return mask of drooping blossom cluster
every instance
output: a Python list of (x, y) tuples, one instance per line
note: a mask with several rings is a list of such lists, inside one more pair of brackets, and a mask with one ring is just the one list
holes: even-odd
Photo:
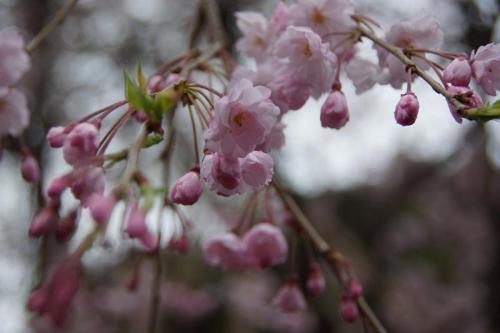
[[(281, 148), (285, 141), (283, 118), (288, 112), (302, 108), (310, 98), (324, 98), (319, 121), (324, 128), (342, 129), (350, 119), (347, 99), (340, 80), (343, 70), (359, 94), (380, 83), (400, 90), (405, 83), (407, 87), (393, 111), (397, 123), (404, 126), (415, 124), (419, 110), (419, 102), (410, 85), (421, 73), (417, 69), (434, 71), (442, 82), (442, 87), (454, 119), (461, 123), (463, 114), (456, 101), (469, 108), (483, 106), (482, 98), (468, 86), (473, 79), (487, 94), (495, 95), (500, 86), (500, 44), (491, 44), (481, 47), (470, 56), (439, 51), (443, 34), (436, 20), (428, 15), (393, 24), (380, 39), (371, 38), (378, 58), (377, 64), (360, 57), (357, 45), (367, 34), (362, 28), (374, 33), (372, 21), (357, 14), (350, 0), (299, 0), (289, 6), (280, 1), (269, 19), (257, 12), (240, 12), (235, 16), (242, 35), (236, 45), (236, 50), (255, 61), (252, 68), (237, 66), (232, 73), (227, 73), (227, 84), (222, 92), (195, 80), (192, 71), (209, 71), (211, 65), (190, 54), (175, 60), (171, 68), (160, 70), (147, 79), (138, 67), (136, 82), (126, 82), (125, 99), (69, 125), (51, 128), (46, 137), (51, 148), (61, 148), (63, 157), (72, 170), (50, 180), (44, 194), (46, 201), (33, 219), (29, 231), (31, 237), (42, 237), (54, 231), (58, 240), (66, 240), (73, 232), (83, 209), (87, 209), (96, 223), (94, 231), (103, 232), (118, 201), (125, 201), (126, 206), (122, 221), (122, 234), (139, 242), (145, 253), (155, 254), (160, 248), (160, 235), (152, 232), (146, 222), (153, 197), (160, 192), (163, 208), (174, 209), (185, 228), (186, 224), (176, 205), (192, 205), (198, 202), (205, 188), (221, 196), (249, 194), (258, 199), (263, 187), (271, 183), (274, 171), (273, 150)], [(261, 222), (247, 227), (246, 220), (235, 228), (206, 238), (201, 247), (205, 262), (226, 271), (258, 270), (282, 264), (288, 260), (288, 244), (282, 229), (287, 224), (297, 229), (285, 208), (274, 211), (271, 198), (265, 197), (265, 212), (259, 216)], [(139, 151), (162, 141), (164, 133), (171, 134), (175, 107), (182, 105), (191, 115), (196, 163), (172, 184), (162, 184), (160, 189), (152, 187), (148, 174), (137, 165)], [(0, 32), (0, 134), (19, 136), (29, 123), (25, 95), (12, 87), (30, 66), (20, 34), (7, 30)], [(33, 292), (28, 305), (30, 310), (49, 315), (59, 327), (64, 322), (69, 304), (77, 290), (81, 251), (61, 263), (42, 286)], [(304, 292), (316, 297), (324, 291), (326, 282), (318, 262), (311, 256), (306, 281), (300, 281), (297, 272), (289, 272), (289, 277), (270, 302), (283, 312), (301, 312), (307, 308)], [(339, 278), (343, 289), (339, 304), (340, 316), (347, 322), (355, 321), (360, 315), (357, 303), (363, 290), (346, 264), (347, 275)], [(106, 155), (106, 149), (120, 127), (129, 119), (136, 119), (146, 134), (123, 152)], [(105, 174), (106, 168), (123, 160), (128, 161), (116, 188), (107, 189)], [(21, 168), (24, 179), (37, 182), (40, 174), (36, 160), (25, 151)], [(167, 249), (182, 253), (187, 251), (191, 242), (184, 231), (168, 240)], [(121, 106), (128, 108), (105, 134), (101, 135), (102, 120)], [(62, 208), (63, 194), (71, 192), (79, 204), (64, 214)], [(203, 152), (200, 159), (193, 109), (203, 129)], [(446, 68), (426, 57), (429, 52), (452, 61)], [(414, 62), (410, 65), (401, 60), (401, 54)], [(257, 213), (256, 205), (250, 206), (251, 213)], [(130, 290), (138, 283), (134, 276)], [(171, 123), (163, 129), (164, 119)], [(383, 44), (397, 48), (400, 54)], [(160, 138), (151, 144), (151, 137)], [(167, 148), (162, 159), (169, 155)]]
[[(13, 29), (7, 28), (0, 31), (0, 134), (0, 138), (8, 135), (16, 137), (19, 137), (28, 126), (30, 115), (27, 98), (23, 91), (15, 87), (26, 72), (30, 69), (31, 61), (29, 56), (25, 49), (25, 42), (20, 32)], [(21, 174), (27, 182), (36, 183), (40, 177), (40, 169), (37, 161), (34, 157), (25, 143), (21, 141), (21, 150), (22, 154), (21, 167)]]
[(244, 270), (260, 268), (264, 268), (277, 265), (285, 262), (288, 254), (288, 244), (281, 230), (276, 226), (263, 222), (255, 225), (240, 238), (235, 232), (227, 232), (215, 235), (205, 240), (202, 246), (205, 259), (207, 263), (213, 266), (217, 266), (224, 270)]

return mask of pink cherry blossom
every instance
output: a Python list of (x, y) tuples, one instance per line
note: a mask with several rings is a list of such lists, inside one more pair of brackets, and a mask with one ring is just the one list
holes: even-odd
[(377, 81), (380, 72), (380, 68), (372, 62), (368, 60), (358, 58), (354, 58), (346, 64), (345, 69), (346, 75), (352, 82), (356, 90), (356, 94), (361, 94), (366, 91), (372, 88)]
[(0, 86), (8, 86), (17, 82), (26, 72), (30, 67), (30, 58), (25, 49), (24, 39), (18, 31), (10, 29), (5, 29), (0, 31)]
[[(479, 94), (473, 90), (467, 87), (450, 86), (447, 90), (451, 93), (458, 95), (461, 102), (467, 106), (472, 108), (479, 107), (483, 106), (484, 102)], [(449, 103), (448, 103), (451, 114), (458, 123), (462, 123), (462, 116), (458, 114), (457, 110)]]
[(457, 86), (468, 86), (470, 82), (472, 74), (472, 69), (468, 59), (464, 57), (457, 57), (447, 66), (443, 72), (443, 77), (446, 82), (452, 85)]
[(473, 54), (471, 59), (473, 74), (474, 78), (477, 82), (488, 95), (495, 96), (497, 90), (500, 90), (500, 44), (496, 43), (492, 43), (480, 47), (475, 54)]
[(326, 283), (325, 278), (318, 263), (314, 262), (310, 264), (310, 267), (309, 272), (306, 284), (307, 288), (307, 289), (311, 294), (316, 296), (322, 293), (325, 289)]
[(215, 105), (214, 115), (210, 123), (209, 128), (205, 131), (206, 149), (213, 152), (218, 152), (229, 158), (234, 158), (243, 157), (255, 149), (255, 147), (263, 142), (276, 123), (279, 112), (279, 108), (272, 103), (269, 99), (271, 92), (269, 89), (262, 86), (254, 86), (249, 80), (243, 79), (232, 85), (227, 95), (217, 101)]
[(302, 78), (292, 73), (286, 73), (282, 75), (278, 75), (272, 80), (265, 85), (271, 89), (271, 101), (280, 108), (282, 114), (289, 110), (298, 110), (306, 103), (310, 95), (310, 92), (308, 82)]
[[(443, 33), (438, 22), (432, 16), (422, 16), (406, 21), (397, 23), (391, 26), (386, 34), (386, 40), (391, 44), (401, 48), (438, 48), (441, 44), (443, 40)], [(378, 78), (380, 84), (390, 84), (397, 89), (401, 88), (402, 83), (406, 82), (408, 77), (405, 66), (395, 57), (382, 47), (378, 46), (374, 46), (377, 52), (379, 60), (379, 65), (384, 69)], [(416, 64), (425, 69), (429, 67), (427, 64), (419, 59), (415, 59)]]
[(206, 239), (202, 245), (203, 255), (206, 261), (209, 265), (219, 267), (223, 270), (240, 270), (246, 268), (248, 264), (247, 259), (245, 245), (241, 239), (237, 235), (232, 232), (226, 232), (224, 233), (216, 234)]
[(65, 127), (59, 126), (55, 127), (52, 127), (48, 132), (46, 137), (49, 144), (52, 148), (58, 148), (63, 147), (67, 135), (65, 131)]
[(27, 104), (27, 100), (24, 94), (18, 90), (0, 86), (0, 136), (7, 135), (12, 135), (17, 136), (29, 125), (29, 112)]
[(285, 285), (281, 287), (272, 301), (273, 306), (277, 307), (284, 312), (299, 312), (303, 311), (307, 308), (307, 304), (303, 294), (298, 285), (295, 281), (288, 281)]
[(250, 191), (259, 189), (271, 180), (273, 171), (273, 160), (269, 155), (263, 152), (255, 151), (243, 158), (235, 159), (228, 159), (217, 153), (206, 155), (203, 160), (201, 168), (201, 180), (208, 186), (210, 190), (224, 196), (229, 196), (235, 194), (241, 194)]
[(187, 205), (191, 205), (197, 202), (200, 197), (202, 193), (202, 187), (199, 172), (195, 171), (190, 171), (178, 179), (173, 185), (170, 192), (169, 196), (171, 201), (178, 204)]
[(21, 173), (23, 178), (28, 182), (35, 183), (39, 181), (40, 177), (40, 168), (37, 160), (32, 155), (28, 154), (22, 158), (21, 165)]
[(281, 264), (286, 261), (288, 252), (288, 245), (281, 229), (268, 223), (259, 223), (246, 232), (243, 238), (243, 243), (245, 244), (246, 254), (249, 258), (250, 262), (257, 267), (264, 268)]
[(419, 108), (419, 103), (417, 98), (415, 94), (410, 91), (402, 96), (397, 105), (394, 114), (397, 123), (403, 126), (408, 126), (414, 124), (416, 120), (418, 114)]
[(257, 12), (248, 11), (246, 12), (240, 12), (236, 13), (236, 22), (237, 26), (243, 35), (237, 43), (236, 45), (236, 49), (246, 55), (257, 59), (258, 60), (262, 59), (266, 54), (270, 45), (270, 33), (267, 19), (261, 14)]
[(274, 149), (280, 149), (284, 145), (285, 141), (285, 136), (284, 131), (285, 125), (279, 121), (273, 128), (268, 136), (267, 135), (265, 141), (256, 147), (256, 150), (265, 152), (269, 152)]
[(109, 220), (113, 211), (116, 202), (115, 198), (111, 195), (103, 195), (100, 193), (93, 193), (89, 198), (87, 202), (88, 207), (90, 211), (92, 217), (96, 223), (101, 224), (106, 224)]
[(276, 42), (275, 49), (275, 54), (277, 58), (282, 60), (286, 65), (287, 72), (292, 73), (298, 77), (304, 79), (309, 83), (311, 95), (315, 98), (319, 98), (324, 93), (330, 89), (334, 79), (335, 74), (336, 58), (335, 54), (329, 51), (328, 45), (323, 43), (320, 36), (309, 28), (303, 27), (289, 26)]
[(84, 122), (85, 123), (80, 123), (73, 128), (66, 138), (63, 149), (63, 155), (66, 162), (71, 165), (77, 167), (87, 164), (93, 160), (97, 151), (99, 140), (99, 135), (98, 128), (92, 124)]
[(342, 128), (347, 123), (349, 119), (349, 115), (347, 103), (346, 99), (344, 95), (341, 91), (335, 90), (330, 93), (330, 94), (324, 103), (321, 109), (320, 120), (323, 127), (338, 129)]
[(321, 36), (325, 36), (333, 32), (345, 32), (350, 30), (355, 26), (355, 22), (351, 19), (351, 15), (354, 14), (354, 7), (350, 0), (299, 0), (296, 5), (293, 5), (290, 10), (290, 15), (293, 25), (309, 27)]
[(290, 10), (288, 6), (281, 0), (276, 6), (270, 19), (270, 30), (274, 36), (279, 34), (284, 31), (289, 23), (289, 18), (290, 20), (289, 14)]

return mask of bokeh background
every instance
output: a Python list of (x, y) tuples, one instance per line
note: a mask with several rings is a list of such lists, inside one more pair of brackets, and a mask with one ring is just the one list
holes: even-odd
[[(389, 87), (376, 87), (360, 96), (355, 96), (353, 87), (346, 80), (344, 86), (352, 119), (341, 132), (320, 128), (319, 113), (322, 101), (309, 101), (303, 109), (286, 115), (286, 146), (274, 155), (279, 172), (308, 214), (329, 241), (349, 256), (365, 287), (368, 299), (391, 332), (424, 333), (441, 332), (472, 333), (499, 332), (500, 325), (500, 122), (456, 124), (450, 116), (445, 101), (422, 82), (416, 82), (414, 89), (421, 104), (419, 118), (414, 126), (404, 129), (395, 123), (392, 113), (401, 93)], [(45, 180), (67, 169), (59, 152), (50, 151), (44, 143), (44, 131), (51, 126), (66, 123), (123, 98), (123, 71), (140, 63), (148, 74), (164, 60), (186, 50), (188, 35), (195, 17), (196, 0), (81, 0), (64, 23), (33, 56), (33, 68), (23, 81), (23, 88), (29, 96), (32, 119), (28, 141), (41, 157)], [(337, 305), (339, 296), (336, 282), (325, 267), (329, 289), (323, 296), (309, 299), (309, 311), (295, 315), (282, 315), (268, 304), (286, 274), (286, 268), (257, 273), (223, 274), (204, 265), (196, 242), (188, 255), (169, 254), (165, 258), (165, 271), (161, 288), (161, 321), (165, 332), (360, 332), (360, 326), (343, 324), (338, 316)], [(85, 215), (72, 242), (61, 245), (50, 239), (42, 242), (28, 239), (27, 230), (37, 202), (35, 191), (22, 181), (18, 169), (20, 157), (14, 146), (6, 142), (0, 163), (0, 333), (55, 332), (45, 322), (24, 311), (26, 297), (47, 273), (53, 263), (70, 250), (89, 226)], [(137, 265), (137, 256), (126, 241), (112, 235), (84, 256), (85, 279), (64, 332), (143, 332), (148, 317), (152, 262), (143, 259), (139, 264), (140, 280), (138, 289), (132, 293), (125, 287)], [(425, 13), (433, 14), (440, 21), (446, 37), (445, 48), (450, 51), (468, 51), (491, 41), (500, 42), (499, 2), (492, 0), (356, 0), (360, 12), (385, 25)], [(0, 28), (17, 25), (28, 39), (38, 31), (63, 2), (54, 0), (0, 0)], [(200, 207), (184, 210), (194, 226), (195, 239), (225, 227), (225, 223), (236, 217), (238, 199), (230, 201), (205, 197)], [(250, 9), (270, 13), (276, 0), (220, 0), (224, 20), (233, 39), (237, 38), (233, 15), (236, 10)], [(175, 124), (181, 134), (177, 142), (174, 175), (180, 175), (190, 164), (189, 125), (181, 116)], [(136, 127), (127, 125), (112, 147), (117, 149), (127, 143)], [(156, 163), (154, 149), (140, 161), (154, 173)], [(165, 215), (165, 225), (175, 225), (174, 217)], [(368, 45), (364, 50), (368, 57), (374, 56)]]

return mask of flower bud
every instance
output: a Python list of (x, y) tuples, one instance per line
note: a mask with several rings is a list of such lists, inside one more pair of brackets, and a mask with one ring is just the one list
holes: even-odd
[(202, 188), (199, 173), (195, 171), (190, 171), (176, 181), (173, 185), (171, 189), (169, 197), (171, 201), (178, 204), (187, 205), (191, 205), (197, 202), (200, 197), (202, 193)]
[(69, 178), (67, 174), (55, 178), (51, 180), (48, 186), (47, 191), (47, 195), (51, 198), (59, 198), (62, 193), (69, 185)]
[(307, 281), (307, 289), (312, 295), (316, 296), (322, 293), (325, 289), (326, 282), (325, 281), (324, 275), (323, 275), (319, 266), (318, 263), (315, 262), (311, 264)]
[(57, 220), (57, 213), (55, 208), (53, 204), (49, 202), (49, 204), (45, 206), (35, 215), (29, 228), (29, 235), (35, 238), (39, 237), (47, 233), (53, 226)]
[(57, 228), (55, 234), (57, 240), (59, 241), (63, 241), (67, 240), (70, 235), (75, 231), (76, 227), (76, 220), (78, 216), (78, 210), (74, 209), (64, 217), (57, 222)]
[(363, 293), (363, 288), (361, 284), (357, 278), (350, 278), (348, 282), (346, 292), (346, 296), (354, 300), (360, 297)]
[(290, 313), (303, 311), (307, 308), (307, 304), (303, 294), (298, 285), (295, 281), (290, 281), (280, 288), (280, 289), (272, 301), (272, 305), (280, 309), (284, 312)]
[(36, 312), (39, 314), (43, 314), (47, 311), (47, 307), (48, 299), (47, 291), (43, 287), (33, 291), (30, 295), (27, 304), (27, 308), (29, 311)]
[(396, 107), (394, 115), (397, 123), (403, 126), (408, 126), (414, 124), (416, 120), (418, 114), (419, 108), (419, 103), (417, 98), (415, 94), (410, 91), (402, 96)]
[(348, 122), (349, 118), (348, 108), (346, 99), (344, 95), (341, 91), (335, 90), (330, 93), (330, 94), (324, 103), (321, 109), (321, 113), (320, 118), (322, 127), (326, 127), (330, 128), (339, 129), (341, 128)]
[(99, 193), (95, 193), (90, 196), (87, 202), (91, 215), (97, 224), (104, 224), (108, 222), (110, 218), (116, 202), (113, 196), (105, 196)]
[(173, 250), (177, 251), (181, 253), (186, 253), (189, 249), (189, 240), (186, 234), (183, 233), (180, 237), (173, 237), (169, 242), (168, 247)]
[(34, 183), (38, 182), (40, 178), (40, 170), (38, 162), (31, 154), (27, 154), (29, 155), (25, 155), (22, 159), (21, 166), (21, 172), (22, 176), (27, 182)]
[(340, 303), (340, 315), (342, 319), (346, 322), (351, 323), (355, 321), (359, 316), (359, 311), (357, 306), (355, 302), (349, 298), (343, 297)]
[(452, 85), (457, 86), (461, 86), (465, 87), (469, 85), (472, 75), (472, 69), (470, 64), (468, 60), (464, 57), (457, 57), (447, 66), (443, 72), (443, 77), (446, 82)]
[(145, 215), (139, 207), (137, 203), (134, 203), (129, 212), (127, 218), (126, 226), (125, 231), (131, 238), (140, 238), (143, 234), (147, 232), (147, 228), (145, 219), (146, 219)]
[(65, 128), (60, 126), (56, 127), (52, 127), (48, 132), (46, 137), (49, 144), (52, 148), (58, 148), (63, 147), (65, 139), (66, 139), (67, 135), (65, 132)]

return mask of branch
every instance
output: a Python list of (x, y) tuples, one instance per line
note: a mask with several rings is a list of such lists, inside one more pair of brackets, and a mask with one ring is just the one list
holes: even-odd
[(26, 52), (31, 53), (46, 39), (51, 32), (61, 24), (70, 12), (75, 6), (79, 0), (67, 0), (64, 4), (54, 16), (26, 46)]
[(459, 101), (454, 94), (448, 92), (439, 82), (435, 80), (424, 70), (418, 66), (399, 48), (393, 45), (378, 37), (375, 33), (360, 26), (357, 28), (361, 35), (369, 39), (374, 43), (378, 45), (386, 50), (400, 60), (404, 65), (413, 69), (413, 72), (419, 76), (431, 86), (433, 90), (442, 95), (447, 99), (460, 114), (463, 114), (464, 109), (465, 110), (469, 108), (466, 105)]
[[(305, 215), (292, 196), (285, 191), (282, 186), (278, 184), (276, 180), (273, 180), (273, 185), (282, 200), (294, 217), (296, 221), (296, 225), (299, 229), (308, 239), (318, 253), (328, 262), (335, 274), (339, 283), (342, 284), (341, 267), (347, 260), (342, 254), (331, 247), (315, 228), (313, 225)], [(361, 314), (369, 323), (377, 333), (388, 333), (363, 297), (359, 297), (356, 301)]]

